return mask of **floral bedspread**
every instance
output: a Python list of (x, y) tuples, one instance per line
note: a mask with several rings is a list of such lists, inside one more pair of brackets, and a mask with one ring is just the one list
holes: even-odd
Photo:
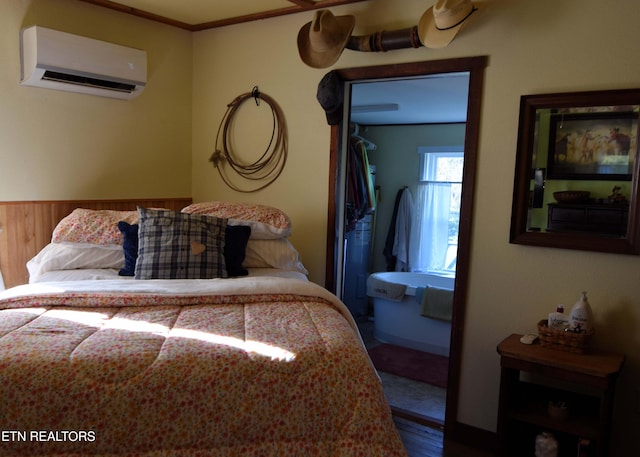
[(82, 281), (22, 286), (0, 293), (0, 455), (101, 456), (344, 456), (389, 457), (406, 455), (396, 430), (378, 378), (344, 305), (320, 287), (305, 281), (277, 278), (241, 278), (221, 280), (191, 281)]

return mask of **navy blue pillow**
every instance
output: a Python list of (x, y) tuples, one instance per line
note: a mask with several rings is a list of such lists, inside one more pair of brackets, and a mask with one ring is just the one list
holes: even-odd
[(135, 276), (135, 267), (138, 254), (138, 232), (139, 224), (130, 224), (121, 220), (117, 225), (123, 236), (124, 240), (123, 244), (123, 248), (125, 260), (125, 267), (118, 272), (120, 276)]
[(239, 225), (240, 226), (226, 226), (225, 239), (224, 254), (226, 265), (227, 273), (229, 277), (240, 276), (244, 276), (248, 275), (248, 271), (243, 268), (242, 264), (245, 258), (246, 246), (251, 233), (251, 227)]
[[(245, 258), (246, 247), (251, 231), (251, 227), (247, 226), (227, 226), (225, 232), (225, 241), (224, 254), (227, 272), (229, 277), (248, 275), (248, 271), (243, 268), (242, 264)], [(129, 224), (121, 220), (118, 224), (118, 229), (122, 232), (124, 240), (123, 244), (123, 248), (125, 259), (125, 267), (119, 271), (119, 275), (124, 276), (135, 276), (135, 269), (138, 253), (138, 224)]]

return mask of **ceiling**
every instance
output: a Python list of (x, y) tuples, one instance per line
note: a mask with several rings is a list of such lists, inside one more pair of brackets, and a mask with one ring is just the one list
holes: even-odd
[[(457, 122), (465, 122), (466, 116), (468, 85), (468, 75), (450, 74), (390, 81), (376, 81), (353, 84), (351, 88), (352, 98), (351, 103), (360, 112), (352, 112), (350, 121), (364, 125), (417, 124)], [(79, 0), (92, 4), (192, 31), (203, 30), (312, 10), (359, 2), (367, 0), (116, 0)], [(380, 111), (380, 109), (389, 109), (389, 105), (398, 105), (392, 111)], [(416, 49), (416, 59), (420, 60), (421, 49)]]
[(418, 124), (447, 123), (466, 122), (469, 82), (469, 73), (448, 73), (400, 80), (363, 82), (351, 85), (351, 112), (350, 121), (363, 125)]

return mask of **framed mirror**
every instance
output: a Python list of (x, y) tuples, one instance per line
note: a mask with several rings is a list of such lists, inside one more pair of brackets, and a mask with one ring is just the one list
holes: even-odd
[(638, 158), (638, 140), (640, 105), (640, 89), (617, 90), (531, 95), (521, 96), (517, 152), (510, 236), (510, 242), (516, 244), (640, 255), (640, 198), (638, 184), (640, 176), (640, 164)]

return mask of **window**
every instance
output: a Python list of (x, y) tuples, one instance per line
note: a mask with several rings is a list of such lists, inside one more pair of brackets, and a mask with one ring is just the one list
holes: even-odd
[(416, 212), (415, 222), (412, 226), (411, 241), (413, 258), (409, 260), (412, 271), (445, 275), (455, 275), (456, 268), (463, 166), (464, 158), (463, 147), (419, 147), (420, 161), (416, 200), (415, 204)]

